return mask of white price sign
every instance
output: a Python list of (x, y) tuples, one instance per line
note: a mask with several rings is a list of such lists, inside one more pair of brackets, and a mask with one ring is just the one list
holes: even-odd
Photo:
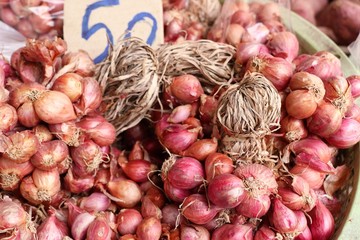
[(81, 49), (87, 51), (97, 64), (107, 57), (109, 47), (109, 43), (114, 44), (121, 36), (126, 37), (134, 36), (139, 37), (150, 45), (155, 46), (164, 42), (163, 29), (162, 6), (162, 0), (83, 0), (79, 1), (69, 0), (65, 0), (64, 7), (64, 38), (67, 42), (69, 50), (74, 51)]

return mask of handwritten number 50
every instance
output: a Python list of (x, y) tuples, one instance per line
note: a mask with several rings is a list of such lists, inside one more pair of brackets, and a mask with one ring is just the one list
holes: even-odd
[[(90, 17), (93, 12), (99, 8), (106, 7), (110, 7), (120, 5), (120, 0), (101, 0), (89, 5), (86, 9), (83, 17), (82, 24), (82, 36), (85, 40), (89, 40), (95, 33), (102, 29), (105, 29), (109, 42), (106, 46), (104, 50), (98, 56), (94, 58), (94, 62), (98, 63), (105, 59), (107, 55), (109, 50), (110, 44), (114, 44), (114, 38), (112, 33), (108, 26), (102, 22), (89, 26)], [(149, 36), (146, 41), (147, 44), (152, 45), (154, 41), (156, 36), (156, 32), (158, 28), (156, 19), (151, 13), (145, 12), (141, 12), (136, 14), (130, 22), (129, 20), (128, 26), (126, 30), (127, 34), (126, 33), (125, 38), (131, 37), (131, 32), (137, 23), (150, 20), (152, 28)]]

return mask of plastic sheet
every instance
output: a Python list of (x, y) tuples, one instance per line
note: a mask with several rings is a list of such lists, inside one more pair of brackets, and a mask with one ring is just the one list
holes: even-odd
[(350, 59), (356, 66), (356, 67), (360, 69), (360, 34), (359, 34), (356, 40), (349, 45), (348, 48), (348, 49), (350, 53)]
[(12, 53), (21, 47), (25, 46), (25, 42), (26, 40), (24, 36), (23, 36), (17, 31), (1, 21), (0, 22), (0, 53), (9, 61), (12, 54)]

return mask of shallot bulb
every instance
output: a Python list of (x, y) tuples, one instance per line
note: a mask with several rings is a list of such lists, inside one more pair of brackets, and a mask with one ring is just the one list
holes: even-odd
[(122, 235), (131, 234), (135, 234), (138, 226), (141, 222), (143, 219), (142, 214), (141, 216), (140, 212), (135, 209), (121, 209), (117, 217), (116, 223), (118, 232)]
[(315, 97), (310, 90), (297, 90), (290, 92), (287, 96), (285, 102), (285, 107), (288, 114), (293, 117), (297, 119), (305, 119), (313, 115), (317, 108), (317, 103)]
[(90, 140), (88, 140), (81, 143), (78, 147), (74, 147), (70, 148), (70, 153), (72, 160), (73, 158), (74, 166), (74, 172), (80, 177), (91, 175), (97, 172), (101, 163), (103, 162), (103, 154), (100, 148), (97, 144)]
[(205, 166), (206, 180), (209, 181), (218, 175), (228, 173), (232, 173), (234, 169), (234, 167), (232, 159), (226, 155), (221, 153), (212, 153), (206, 158), (205, 162)]
[(324, 51), (320, 51), (312, 55), (302, 54), (295, 58), (293, 62), (296, 66), (295, 72), (305, 71), (315, 75), (322, 79), (324, 81), (332, 77), (340, 76), (342, 75), (341, 62), (336, 56), (329, 52)]
[(195, 76), (191, 75), (180, 75), (182, 76), (174, 77), (170, 85), (171, 94), (180, 102), (183, 103), (191, 103), (197, 101), (204, 92), (200, 82)]
[(80, 75), (84, 77), (89, 77), (94, 75), (95, 69), (95, 65), (93, 61), (87, 52), (82, 50), (80, 50), (76, 52), (69, 52), (65, 54), (62, 58), (62, 66), (71, 65), (75, 68), (75, 73)]
[(291, 78), (289, 83), (289, 87), (292, 91), (297, 90), (303, 89), (304, 90), (310, 90), (310, 92), (314, 94), (317, 103), (319, 103), (324, 99), (325, 93), (325, 89), (324, 82), (317, 76), (313, 74), (306, 72), (302, 71), (300, 72), (296, 72)]
[(326, 92), (325, 95), (325, 99), (335, 105), (341, 112), (343, 116), (353, 104), (353, 98), (351, 92), (351, 85), (344, 77), (338, 76), (335, 77), (331, 77), (327, 79), (324, 83), (325, 88)]
[(302, 139), (308, 136), (308, 131), (305, 125), (304, 120), (300, 119), (297, 119), (290, 116), (285, 116), (280, 122), (281, 127), (280, 131), (285, 134), (284, 136), (286, 140), (290, 142)]
[[(107, 188), (108, 188), (111, 195), (107, 194), (106, 195), (112, 200), (116, 202), (119, 206), (129, 208), (133, 207), (139, 203), (142, 197), (141, 192), (139, 185), (135, 182), (129, 179), (115, 179), (107, 183)], [(104, 194), (107, 192), (103, 192)]]
[(31, 157), (31, 163), (37, 168), (43, 170), (50, 170), (54, 168), (68, 157), (69, 157), (69, 152), (68, 147), (63, 141), (59, 140), (54, 140), (42, 143), (41, 143), (39, 148), (37, 152)]
[(208, 197), (210, 201), (214, 204), (219, 207), (226, 208), (233, 208), (240, 204), (244, 198), (245, 194), (244, 185), (241, 179), (236, 176), (232, 174), (222, 174), (215, 177), (209, 182), (208, 189)]
[(2, 156), (17, 163), (23, 163), (29, 160), (37, 151), (39, 146), (39, 142), (37, 138), (32, 131), (28, 130), (23, 130), (25, 131), (16, 132), (10, 135), (8, 138), (4, 138), (6, 144), (5, 145), (5, 150)]
[(27, 219), (27, 214), (23, 207), (21, 206), (19, 202), (13, 200), (7, 196), (4, 196), (0, 201), (0, 230), (3, 231), (11, 231), (25, 223)]
[(210, 240), (210, 234), (208, 230), (205, 227), (197, 225), (184, 225), (186, 224), (180, 226), (181, 231), (180, 236), (181, 236), (180, 240), (194, 239), (201, 240)]
[(274, 225), (275, 229), (281, 233), (286, 233), (293, 232), (297, 230), (298, 224), (298, 219), (295, 212), (290, 209), (284, 205), (281, 201), (281, 200), (275, 198), (272, 203), (273, 204), (272, 209), (273, 207), (271, 214), (271, 221)]
[(20, 185), (20, 191), (22, 196), (30, 202), (37, 205), (51, 200), (51, 198), (59, 192), (61, 186), (59, 173), (56, 168), (50, 171), (46, 171), (35, 169), (30, 177), (29, 175), (23, 179)]
[(34, 108), (37, 115), (40, 119), (49, 124), (57, 124), (68, 121), (76, 119), (75, 111), (71, 102), (68, 96), (61, 92), (55, 91), (49, 90), (51, 91), (44, 91), (34, 102)]
[(292, 62), (294, 58), (298, 55), (299, 49), (299, 43), (297, 38), (292, 32), (286, 31), (282, 31), (284, 32), (273, 33), (271, 36), (270, 40), (266, 44), (269, 49), (271, 54), (277, 57), (280, 57), (285, 59), (290, 62)]
[(327, 102), (323, 102), (318, 105), (318, 106), (316, 110), (312, 116), (307, 119), (307, 126), (310, 132), (311, 132), (321, 137), (326, 137), (332, 134), (337, 131), (340, 127), (342, 122), (342, 115), (339, 109), (338, 109), (332, 104)]
[(236, 240), (240, 239), (247, 240), (252, 240), (253, 238), (253, 228), (249, 225), (228, 224), (224, 224), (224, 225), (216, 229), (213, 233), (211, 239), (214, 240), (225, 240), (223, 239), (232, 240)]
[(49, 216), (44, 220), (37, 230), (37, 234), (39, 239), (62, 239), (67, 236), (69, 236), (69, 232), (70, 232), (66, 222), (60, 221), (56, 216), (55, 212), (51, 212)]
[(66, 73), (56, 79), (51, 89), (57, 91), (62, 92), (68, 96), (71, 101), (72, 102), (76, 102), (81, 96), (83, 91), (82, 80), (83, 77), (75, 73)]
[(333, 133), (326, 137), (327, 142), (328, 142), (332, 145), (340, 149), (344, 149), (349, 148), (353, 146), (360, 141), (360, 123), (353, 119), (351, 119), (343, 118), (339, 129)]
[(246, 65), (247, 61), (251, 58), (257, 55), (265, 54), (269, 54), (270, 53), (266, 45), (265, 45), (261, 43), (245, 42), (242, 42), (237, 45), (236, 58), (236, 63), (242, 65)]
[[(196, 187), (202, 184), (204, 179), (205, 175), (203, 168), (200, 162), (194, 158), (188, 157), (184, 157), (174, 161), (172, 165), (167, 170), (167, 164), (163, 164), (162, 173), (163, 171), (164, 179), (168, 180), (170, 184), (176, 188), (185, 189), (191, 189)], [(167, 161), (173, 161), (172, 159)]]
[(102, 95), (100, 87), (98, 82), (92, 77), (84, 77), (82, 83), (82, 94), (79, 100), (75, 103), (74, 104), (75, 111), (77, 116), (80, 117), (84, 116), (96, 111), (99, 107), (101, 103), (102, 99)]
[(350, 83), (351, 87), (351, 93), (353, 98), (358, 98), (360, 95), (360, 75), (352, 75), (346, 78), (346, 80)]
[(98, 212), (107, 210), (111, 203), (111, 201), (107, 196), (103, 194), (98, 192), (95, 192), (86, 197), (81, 198), (79, 205), (81, 208), (89, 212)]
[(209, 205), (207, 200), (205, 196), (200, 194), (193, 194), (185, 198), (185, 199), (181, 205), (181, 214), (187, 219), (192, 222), (196, 224), (205, 224), (211, 221), (217, 214), (220, 210), (221, 209), (213, 205)]
[(270, 80), (278, 91), (282, 91), (286, 88), (293, 73), (293, 67), (291, 63), (282, 58), (274, 57), (270, 55), (260, 54), (249, 59), (246, 66), (246, 70), (252, 72), (258, 72), (262, 74), (269, 80)]
[(97, 115), (93, 114), (95, 115), (88, 115), (84, 117), (78, 122), (77, 121), (76, 126), (80, 128), (84, 134), (100, 146), (108, 146), (112, 144), (115, 140), (116, 136), (116, 131), (114, 126), (110, 123), (103, 117), (101, 115)]
[(13, 129), (15, 126), (18, 120), (18, 116), (15, 108), (14, 107), (7, 103), (1, 103), (1, 100), (0, 102), (0, 132), (5, 132)]
[(141, 221), (136, 230), (136, 234), (139, 239), (145, 240), (149, 240), (160, 239), (162, 231), (161, 227), (161, 223), (160, 220), (154, 217), (148, 217), (150, 218), (146, 218)]
[(11, 160), (1, 157), (0, 158), (0, 188), (7, 191), (11, 191), (17, 189), (19, 186), (20, 182), (23, 178), (34, 170), (34, 167), (29, 160), (23, 163), (19, 163), (19, 164)]
[(312, 220), (310, 226), (310, 228), (313, 239), (328, 239), (332, 236), (335, 229), (335, 224), (334, 219), (331, 213), (330, 212), (324, 205), (321, 201), (317, 201), (315, 206), (313, 210), (309, 212), (309, 214)]

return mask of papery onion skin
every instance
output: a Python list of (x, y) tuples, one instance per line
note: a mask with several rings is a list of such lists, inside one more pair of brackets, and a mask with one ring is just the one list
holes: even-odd
[(335, 132), (326, 138), (327, 141), (332, 145), (340, 149), (345, 149), (349, 148), (353, 146), (360, 141), (360, 123), (357, 121), (353, 119), (349, 119), (343, 118), (342, 121), (340, 128)]
[(217, 206), (223, 208), (233, 208), (239, 205), (246, 195), (244, 189), (244, 185), (241, 179), (236, 176), (232, 174), (222, 174), (215, 177), (209, 182), (208, 189), (208, 197), (211, 202)]
[(248, 42), (244, 43), (242, 42), (237, 45), (236, 58), (236, 63), (240, 65), (246, 65), (247, 61), (251, 58), (259, 54), (269, 54), (269, 51), (265, 44), (259, 43)]
[(12, 191), (18, 188), (21, 180), (24, 177), (30, 173), (34, 170), (34, 167), (29, 160), (23, 163), (19, 163), (19, 164), (11, 160), (9, 160), (5, 158), (0, 157), (0, 188), (6, 191)]
[(75, 103), (74, 104), (75, 111), (77, 116), (80, 117), (87, 115), (97, 110), (99, 107), (102, 101), (102, 96), (100, 87), (98, 83), (94, 78), (90, 77), (87, 77), (83, 79), (83, 87), (82, 94), (79, 100)]
[(76, 73), (84, 77), (86, 77), (93, 76), (95, 72), (95, 65), (93, 61), (87, 52), (83, 50), (79, 50), (76, 52), (69, 52), (65, 54), (62, 58), (62, 64), (64, 65), (68, 65), (73, 64), (76, 66), (75, 73)]
[(87, 191), (91, 189), (94, 185), (94, 178), (93, 176), (89, 177), (80, 177), (74, 176), (73, 172), (74, 171), (70, 168), (64, 178), (64, 188), (72, 193), (79, 194)]
[(294, 166), (294, 167), (290, 169), (290, 173), (294, 174), (301, 177), (306, 180), (311, 188), (316, 189), (320, 189), (323, 184), (325, 176), (325, 174), (319, 172), (308, 167), (301, 166), (297, 165)]
[(69, 152), (68, 147), (63, 141), (59, 140), (53, 140), (51, 141), (45, 142), (41, 144), (37, 152), (32, 156), (31, 161), (34, 166), (42, 170), (50, 170), (56, 167), (59, 163), (63, 161), (69, 156)]
[(38, 145), (39, 147), (39, 142), (35, 135), (34, 135), (32, 131), (28, 130), (23, 130), (25, 131), (17, 132), (9, 136), (10, 142), (3, 155), (4, 157), (17, 163), (23, 163), (29, 160), (37, 151)]
[(55, 213), (52, 213), (42, 223), (37, 229), (37, 235), (39, 239), (62, 239), (67, 236), (69, 235), (69, 231), (68, 227), (66, 223), (61, 221), (56, 217)]
[(319, 159), (325, 163), (329, 162), (331, 160), (332, 156), (332, 150), (324, 141), (320, 139), (313, 138), (309, 137), (294, 142), (289, 145), (290, 149), (293, 153), (298, 154), (302, 152), (319, 157)]
[(218, 175), (228, 173), (232, 173), (234, 169), (234, 167), (232, 159), (226, 155), (221, 153), (212, 153), (206, 158), (205, 163), (206, 180), (209, 181)]
[(57, 169), (50, 171), (43, 171), (35, 168), (31, 176), (28, 176), (23, 179), (20, 185), (20, 189), (21, 195), (31, 203), (37, 205), (51, 200), (52, 197), (60, 191), (61, 187), (60, 177)]
[(44, 91), (40, 96), (40, 97), (35, 100), (33, 104), (34, 104), (35, 111), (39, 118), (45, 122), (49, 124), (57, 124), (68, 121), (77, 119), (76, 117), (73, 106), (69, 98), (63, 93), (56, 91)]

